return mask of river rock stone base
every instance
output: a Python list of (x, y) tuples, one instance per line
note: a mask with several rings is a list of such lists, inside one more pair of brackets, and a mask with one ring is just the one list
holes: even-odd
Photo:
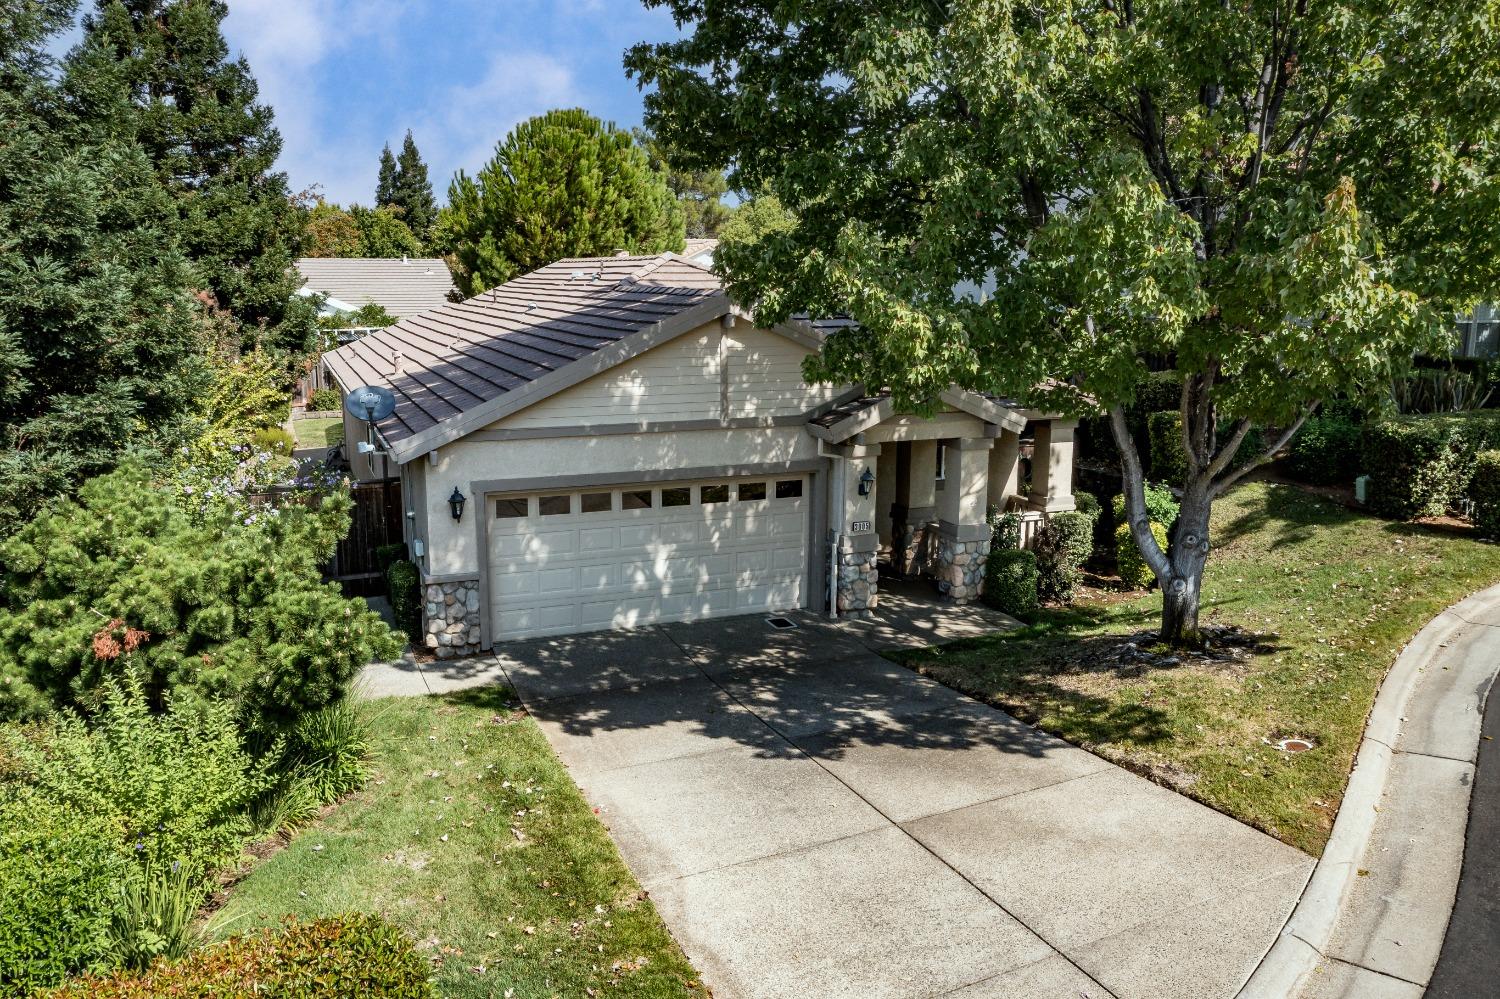
[(866, 552), (841, 552), (837, 592), (838, 614), (842, 617), (861, 619), (871, 617), (871, 611), (878, 605), (878, 586), (877, 551)]
[(965, 604), (977, 599), (982, 594), (989, 544), (989, 540), (960, 541), (940, 535), (937, 543), (935, 573), (940, 593), (951, 602)]
[(474, 655), (481, 651), (480, 606), (479, 586), (477, 580), (425, 585), (424, 592), (425, 644), (440, 659)]

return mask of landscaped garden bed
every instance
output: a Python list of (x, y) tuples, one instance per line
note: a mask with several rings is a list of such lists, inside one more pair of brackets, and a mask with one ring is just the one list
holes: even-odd
[[(1150, 635), (1160, 612), (1160, 594), (1084, 586), (1071, 607), (1039, 610), (1021, 631), (902, 654), (907, 665), (1177, 789), (1316, 856), (1329, 834), (1371, 704), (1386, 672), (1405, 643), (1436, 613), (1468, 594), (1500, 580), (1500, 547), (1480, 540), (1472, 532), (1379, 520), (1295, 487), (1258, 482), (1234, 490), (1216, 504), (1210, 562), (1203, 594), (1205, 628), (1232, 627), (1206, 657), (1153, 647)], [(1277, 745), (1287, 739), (1305, 740), (1312, 748), (1289, 744), (1294, 753)]]
[(372, 726), (373, 780), (321, 820), (305, 828), (231, 889), (207, 925), (211, 936), (228, 936), (293, 915), (309, 920), (352, 910), (378, 914), (407, 932), (431, 966), (438, 994), (446, 997), (587, 995), (706, 996), (706, 991), (536, 725), (497, 687), (447, 698), (379, 701), (367, 706)]

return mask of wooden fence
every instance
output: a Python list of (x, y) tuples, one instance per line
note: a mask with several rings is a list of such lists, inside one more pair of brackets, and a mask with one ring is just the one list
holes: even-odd
[[(384, 593), (384, 579), (375, 557), (377, 547), (403, 542), (404, 513), (400, 478), (389, 478), (382, 480), (354, 483), (351, 487), (352, 506), (350, 531), (336, 546), (332, 559), (322, 568), (326, 578), (339, 583), (348, 596), (377, 595)], [(252, 501), (258, 504), (279, 505), (288, 502), (304, 502), (310, 494), (299, 491), (278, 489), (252, 496)]]

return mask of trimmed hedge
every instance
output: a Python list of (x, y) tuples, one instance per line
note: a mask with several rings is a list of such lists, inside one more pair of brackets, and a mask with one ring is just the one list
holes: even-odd
[(1475, 457), (1473, 474), (1469, 486), (1469, 497), (1473, 503), (1473, 521), (1480, 534), (1491, 539), (1500, 539), (1500, 450), (1489, 450), (1480, 453)]
[(1359, 474), (1362, 428), (1352, 421), (1338, 416), (1317, 416), (1307, 420), (1292, 442), (1288, 469), (1298, 480), (1317, 485), (1350, 485)]
[(1438, 414), (1391, 417), (1364, 426), (1361, 441), (1361, 467), (1372, 474), (1368, 495), (1369, 508), (1382, 515), (1405, 520), (1440, 515), (1467, 491), (1479, 452), (1500, 447), (1500, 412), (1484, 411), (1458, 414)]
[(1072, 601), (1082, 565), (1092, 552), (1093, 522), (1086, 514), (1074, 511), (1056, 513), (1049, 517), (1038, 533), (1035, 542), (1035, 558), (1038, 577), (1037, 593), (1040, 598), (1065, 603)]
[(398, 627), (406, 632), (409, 641), (415, 643), (421, 639), (422, 600), (419, 570), (411, 561), (399, 560), (391, 563), (386, 572), (386, 580), (393, 613)]
[(1186, 481), (1188, 470), (1188, 462), (1182, 439), (1182, 422), (1180, 410), (1152, 412), (1147, 417), (1150, 460), (1150, 475), (1154, 480), (1179, 484)]
[[(1147, 589), (1155, 582), (1155, 575), (1141, 554), (1128, 524), (1122, 522), (1116, 529), (1116, 553), (1119, 576), (1131, 589)], [(1150, 524), (1151, 532), (1165, 552), (1168, 543), (1166, 528), (1153, 519)]]
[(367, 999), (434, 999), (426, 965), (402, 931), (371, 915), (350, 914), (303, 923), (289, 922), (278, 928), (245, 935), (200, 950), (176, 962), (159, 961), (143, 971), (77, 979), (46, 995), (53, 999), (146, 999), (167, 995), (183, 999), (331, 999), (345, 997)]
[(1075, 505), (1078, 512), (1089, 518), (1092, 523), (1097, 523), (1102, 513), (1102, 506), (1098, 498), (1093, 494), (1087, 491), (1077, 490), (1074, 494)]
[[(1144, 487), (1145, 508), (1149, 519), (1169, 529), (1178, 519), (1180, 504), (1168, 487), (1147, 482)], [(1112, 498), (1113, 523), (1118, 526), (1126, 523), (1124, 495), (1118, 494)]]
[(1017, 617), (1029, 615), (1038, 610), (1038, 582), (1037, 559), (1032, 551), (1021, 549), (1002, 549), (991, 551), (986, 564), (985, 586), (983, 599), (990, 606)]

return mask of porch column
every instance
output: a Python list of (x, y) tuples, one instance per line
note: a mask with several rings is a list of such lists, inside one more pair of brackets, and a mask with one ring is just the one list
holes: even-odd
[[(851, 446), (835, 471), (834, 500), (831, 509), (837, 519), (832, 524), (839, 537), (837, 590), (837, 614), (842, 617), (865, 618), (878, 603), (878, 564), (879, 538), (875, 524), (878, 501), (879, 447)], [(867, 470), (872, 481), (864, 483)]]
[(987, 506), (993, 507), (1004, 513), (1008, 497), (1020, 495), (1020, 434), (1006, 429), (1000, 429), (989, 456)]
[(990, 541), (990, 530), (985, 516), (991, 452), (995, 442), (988, 438), (968, 438), (950, 442), (947, 449), (945, 487), (938, 497), (938, 534), (936, 546), (936, 573), (940, 593), (955, 603), (968, 603), (979, 596), (982, 588)]
[(1073, 492), (1074, 433), (1079, 421), (1069, 419), (1039, 420), (1035, 427), (1032, 481), (1029, 505), (1034, 509), (1049, 513), (1076, 510)]
[(907, 455), (904, 468), (897, 470), (897, 508), (893, 514), (893, 541), (892, 564), (894, 571), (907, 578), (919, 576), (928, 569), (933, 532), (931, 528), (936, 515), (937, 440), (915, 440), (902, 446)]

